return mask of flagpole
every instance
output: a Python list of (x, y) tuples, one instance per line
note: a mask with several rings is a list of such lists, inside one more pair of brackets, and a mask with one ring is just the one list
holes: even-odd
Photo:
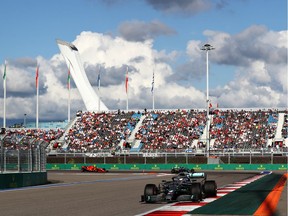
[(125, 82), (126, 90), (126, 110), (128, 114), (128, 103), (129, 105), (128, 98), (128, 68), (127, 66), (126, 77), (126, 84)]
[(153, 95), (153, 104), (152, 106), (153, 112), (155, 108), (154, 103), (155, 105), (154, 96), (154, 92), (152, 93)]
[(3, 106), (4, 106), (3, 109), (3, 128), (6, 128), (6, 69), (7, 63), (5, 59), (4, 67), (3, 82), (4, 95)]
[(100, 112), (100, 64), (99, 66), (98, 79), (98, 112)]
[(71, 116), (70, 111), (71, 98), (70, 85), (70, 64), (69, 66), (68, 77), (68, 81), (67, 86), (68, 84), (68, 123), (69, 123), (71, 119), (70, 116)]
[(153, 70), (152, 85), (152, 90), (151, 88), (152, 92), (152, 108), (153, 112), (155, 108), (155, 102), (154, 98), (155, 100), (154, 95), (154, 70), (155, 70), (153, 66)]
[(38, 129), (39, 115), (39, 87), (37, 87), (37, 95), (36, 110), (36, 129)]
[(127, 113), (128, 111), (129, 107), (128, 109), (129, 105), (128, 96), (128, 91), (126, 94), (126, 109)]
[(39, 87), (38, 82), (39, 78), (38, 80), (39, 76), (39, 66), (37, 63), (36, 74), (36, 129), (38, 129), (39, 115)]
[(71, 118), (70, 117), (70, 108), (71, 98), (70, 94), (71, 96), (70, 91), (70, 87), (68, 90), (68, 123), (69, 123)]
[(128, 109), (129, 106), (128, 97), (128, 92), (127, 95), (127, 97), (126, 101), (127, 99), (126, 104), (126, 111), (128, 112), (129, 107)]

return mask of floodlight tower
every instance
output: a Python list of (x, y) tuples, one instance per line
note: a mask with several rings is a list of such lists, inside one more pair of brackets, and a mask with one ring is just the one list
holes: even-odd
[(206, 140), (206, 149), (208, 153), (208, 157), (210, 153), (210, 130), (209, 132), (210, 124), (209, 111), (210, 107), (209, 92), (209, 56), (208, 54), (210, 50), (214, 50), (215, 49), (212, 45), (208, 44), (206, 44), (202, 46), (201, 50), (207, 51), (206, 52), (206, 93), (207, 111), (207, 118), (206, 125), (207, 123)]

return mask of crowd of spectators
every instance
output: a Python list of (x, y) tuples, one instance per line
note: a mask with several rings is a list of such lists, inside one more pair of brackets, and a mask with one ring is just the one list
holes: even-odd
[(33, 147), (39, 143), (43, 143), (42, 142), (46, 143), (46, 147), (51, 142), (59, 139), (64, 133), (64, 129), (38, 129), (18, 128), (12, 129), (7, 128), (5, 132), (5, 137), (3, 140), (3, 148), (8, 149), (6, 150), (19, 149), (27, 149)]
[(128, 112), (128, 113), (117, 111), (119, 112), (104, 112), (100, 113), (92, 112), (87, 111), (82, 113), (77, 119), (76, 123), (70, 128), (64, 139), (69, 144), (67, 150), (69, 152), (91, 152), (99, 150), (103, 150), (116, 151), (124, 146), (118, 146), (122, 139), (125, 141), (130, 135), (136, 124), (139, 119), (132, 118), (133, 112)]
[[(126, 142), (143, 114), (145, 117), (138, 130), (135, 134), (135, 139), (141, 141), (141, 150), (148, 151), (163, 151), (183, 150), (195, 148), (195, 140), (197, 144), (197, 148), (205, 147), (205, 141), (201, 140), (206, 124), (207, 116), (205, 110), (192, 110), (161, 110), (137, 112), (132, 111), (126, 112), (117, 111), (100, 113), (87, 111), (77, 115), (75, 124), (73, 124), (64, 136), (64, 129), (26, 129), (22, 128), (14, 129), (9, 129), (6, 131), (7, 141), (3, 146), (8, 149), (17, 149), (22, 142), (22, 148), (24, 148), (25, 139), (44, 141), (48, 143), (55, 142), (54, 148), (56, 148), (60, 151), (75, 153), (80, 152), (84, 153), (88, 152), (107, 151), (111, 152), (131, 148), (131, 143)], [(278, 110), (229, 110), (217, 109), (210, 113), (212, 117), (210, 127), (210, 139), (214, 141), (211, 148), (219, 150), (232, 148), (237, 149), (263, 148), (267, 147), (267, 141), (274, 138), (276, 131), (278, 119)], [(285, 111), (284, 122), (282, 132), (282, 137), (287, 139), (288, 118), (287, 111)], [(66, 148), (64, 149), (57, 142), (63, 135)]]
[(268, 139), (274, 138), (277, 126), (278, 115), (276, 110), (266, 110), (268, 111), (260, 110), (255, 111), (235, 110), (216, 110), (213, 115), (213, 121), (211, 125), (210, 132), (211, 139), (215, 139), (213, 147), (214, 149), (229, 148), (240, 149), (261, 148), (265, 148)]
[(143, 145), (142, 150), (159, 150), (186, 149), (192, 147), (193, 140), (199, 139), (202, 134), (205, 127), (206, 121), (206, 116), (205, 111), (191, 110), (161, 110), (159, 111), (154, 111), (146, 113), (146, 117), (143, 122), (142, 125), (136, 135), (136, 139), (140, 139)]

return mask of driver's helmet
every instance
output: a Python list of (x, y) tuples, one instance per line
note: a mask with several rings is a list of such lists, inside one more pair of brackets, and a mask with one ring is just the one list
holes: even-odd
[(181, 183), (185, 183), (189, 182), (189, 178), (186, 176), (182, 176), (184, 177), (179, 178), (179, 180)]
[(177, 175), (179, 176), (183, 176), (181, 177), (187, 176), (185, 172), (182, 172)]

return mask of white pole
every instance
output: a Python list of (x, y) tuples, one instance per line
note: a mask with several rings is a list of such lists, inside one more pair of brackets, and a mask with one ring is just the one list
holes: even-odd
[(154, 91), (154, 89), (152, 95), (153, 93), (152, 97), (153, 96), (152, 108), (154, 112), (155, 106), (155, 102)]
[(39, 66), (37, 63), (36, 74), (36, 129), (38, 129), (39, 117), (39, 80), (38, 82), (39, 78)]
[(127, 97), (126, 102), (126, 111), (128, 112), (129, 107), (128, 96), (128, 91), (126, 97)]
[(129, 82), (128, 73), (128, 68), (127, 66), (126, 77), (126, 82), (125, 80), (126, 84), (125, 82), (126, 92), (126, 110), (128, 114), (128, 108), (129, 104), (128, 99), (128, 80)]
[(208, 58), (209, 54), (208, 56), (208, 50), (206, 50), (206, 89), (207, 87), (206, 92), (207, 109), (207, 131), (206, 135), (207, 133), (206, 144), (207, 144), (206, 147), (208, 154), (209, 157), (210, 144), (210, 140), (209, 127), (210, 123), (209, 114), (209, 107), (210, 109), (209, 104), (209, 65), (208, 60), (209, 62)]
[(5, 59), (4, 67), (3, 82), (4, 95), (3, 108), (3, 128), (6, 128), (6, 71), (7, 63)]
[(153, 112), (155, 108), (155, 104), (154, 89), (154, 82), (155, 76), (154, 78), (155, 72), (155, 68), (153, 68), (153, 72), (152, 83), (152, 108)]
[(99, 64), (99, 68), (98, 81), (98, 112), (100, 112), (100, 84), (101, 80), (100, 71), (100, 66)]
[(207, 122), (206, 141), (206, 148), (208, 157), (209, 157), (210, 151), (210, 130), (209, 132), (210, 124), (209, 111), (210, 107), (209, 94), (209, 58), (208, 53), (209, 51), (214, 49), (210, 44), (206, 44), (200, 49), (206, 51), (206, 89), (207, 87), (206, 92), (207, 112)]
[(69, 71), (68, 74), (69, 72), (68, 77), (69, 75), (68, 80), (68, 124), (70, 122), (71, 118), (71, 99), (70, 84), (70, 69), (69, 67)]
[(37, 95), (36, 110), (36, 129), (38, 129), (39, 117), (39, 87), (37, 87)]
[(98, 112), (100, 112), (100, 80), (98, 86), (99, 86), (98, 89)]

